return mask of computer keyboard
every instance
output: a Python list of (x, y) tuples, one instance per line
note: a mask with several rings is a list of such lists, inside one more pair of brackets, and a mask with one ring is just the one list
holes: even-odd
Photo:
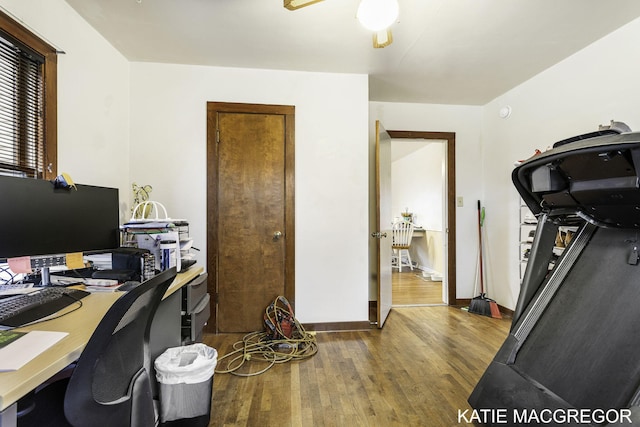
[(18, 327), (44, 318), (70, 305), (75, 303), (89, 294), (89, 292), (75, 289), (56, 287), (49, 287), (36, 290), (32, 293), (12, 297), (0, 300), (0, 325), (7, 327)]

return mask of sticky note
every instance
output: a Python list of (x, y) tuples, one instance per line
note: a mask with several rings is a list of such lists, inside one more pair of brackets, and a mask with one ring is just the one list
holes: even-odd
[(9, 267), (12, 272), (17, 274), (20, 273), (32, 273), (31, 264), (31, 260), (29, 256), (24, 256), (22, 257), (11, 258), (7, 259)]
[(79, 252), (75, 253), (70, 253), (66, 254), (66, 264), (67, 268), (72, 269), (76, 269), (83, 268), (85, 267), (83, 259), (83, 254), (82, 252)]

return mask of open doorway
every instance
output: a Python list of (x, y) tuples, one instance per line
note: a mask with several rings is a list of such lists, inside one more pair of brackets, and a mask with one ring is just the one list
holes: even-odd
[[(393, 139), (416, 139), (445, 141), (445, 173), (446, 177), (445, 206), (444, 236), (445, 244), (444, 272), (442, 289), (444, 305), (458, 305), (456, 279), (456, 188), (455, 141), (456, 137), (454, 132), (441, 132), (390, 130), (384, 132), (388, 141), (388, 155), (381, 156), (382, 137), (376, 121), (375, 143), (370, 153), (371, 167), (375, 173), (371, 174), (371, 200), (376, 201), (370, 205), (370, 221), (372, 233), (370, 243), (370, 261), (371, 269), (369, 295), (370, 322), (382, 328), (383, 323), (380, 319), (385, 319), (392, 307), (391, 258), (391, 244), (385, 245), (388, 249), (388, 253), (382, 253), (380, 240), (389, 234), (393, 216), (390, 198), (391, 162), (390, 146)], [(381, 174), (384, 165), (384, 170), (389, 169), (388, 173)], [(380, 208), (384, 198), (384, 209)], [(387, 310), (380, 310), (383, 305)], [(380, 189), (386, 189), (383, 193)]]
[(441, 292), (442, 298), (439, 304), (452, 305), (457, 305), (456, 286), (456, 220), (455, 201), (456, 187), (455, 176), (456, 172), (455, 159), (455, 133), (449, 132), (409, 131), (389, 130), (388, 133), (392, 141), (397, 140), (421, 140), (427, 142), (439, 141), (443, 150), (443, 161), (444, 187), (442, 195), (443, 205), (442, 235), (444, 248), (442, 273)]
[(447, 301), (446, 285), (446, 140), (429, 139), (391, 138), (391, 204), (394, 222), (409, 219), (415, 226), (408, 253), (403, 252), (401, 268), (393, 267), (392, 272), (392, 306), (410, 306), (443, 305)]

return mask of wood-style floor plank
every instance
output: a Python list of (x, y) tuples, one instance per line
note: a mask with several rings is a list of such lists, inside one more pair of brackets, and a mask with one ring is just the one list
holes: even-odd
[[(363, 331), (317, 333), (318, 354), (303, 361), (278, 364), (263, 374), (247, 377), (215, 373), (210, 426), (457, 426), (458, 410), (469, 409), (466, 399), (509, 332), (510, 321), (475, 315), (451, 306), (393, 308), (384, 328)], [(231, 351), (233, 343), (243, 339), (241, 334), (206, 334), (203, 342), (217, 349), (219, 357)], [(265, 367), (262, 363), (251, 368), (256, 371)]]
[(412, 271), (405, 268), (401, 273), (395, 270), (392, 273), (392, 305), (396, 306), (415, 305), (424, 305), (443, 304), (442, 290), (443, 282), (428, 280), (422, 276), (422, 271), (416, 269)]

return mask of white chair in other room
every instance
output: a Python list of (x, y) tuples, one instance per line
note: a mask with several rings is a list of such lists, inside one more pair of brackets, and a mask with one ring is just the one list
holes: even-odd
[(398, 268), (399, 272), (402, 272), (402, 266), (408, 266), (413, 271), (413, 266), (409, 250), (411, 244), (414, 227), (414, 223), (407, 221), (400, 221), (393, 224), (392, 229), (393, 242), (392, 245), (393, 252), (392, 259), (392, 268)]

